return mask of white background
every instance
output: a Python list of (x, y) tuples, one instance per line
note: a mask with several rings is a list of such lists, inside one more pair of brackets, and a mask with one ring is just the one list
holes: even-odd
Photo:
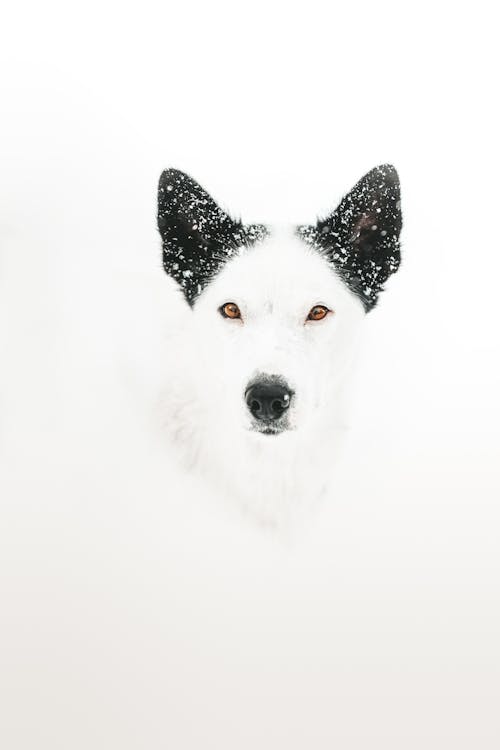
[[(216, 749), (497, 749), (500, 745), (500, 532), (498, 298), (500, 291), (498, 208), (497, 36), (491, 3), (319, 3), (289, 3), (18, 3), (4, 14), (1, 31), (0, 250), (0, 745), (7, 750)], [(368, 321), (351, 439), (326, 506), (291, 538), (267, 533), (224, 511), (191, 478), (179, 476), (146, 417), (158, 379), (162, 335), (179, 313), (161, 267), (155, 220), (156, 182), (166, 165), (187, 170), (244, 221), (309, 221), (333, 205), (365, 171), (385, 160), (397, 165), (403, 186), (404, 264)]]

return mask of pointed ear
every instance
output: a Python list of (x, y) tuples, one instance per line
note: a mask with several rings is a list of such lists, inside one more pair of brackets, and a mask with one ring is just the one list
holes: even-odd
[(250, 245), (264, 236), (267, 231), (261, 225), (243, 226), (240, 221), (234, 220), (223, 211), (200, 185), (187, 175), (177, 169), (168, 169), (163, 172), (160, 178), (158, 192), (158, 228), (162, 238), (163, 250), (163, 264), (165, 271), (180, 284), (188, 302), (192, 304), (203, 289), (225, 264), (241, 247)]
[(399, 179), (394, 166), (386, 164), (376, 167), (363, 177), (343, 199), (336, 210), (326, 218), (318, 221), (316, 227), (299, 227), (299, 234), (323, 251), (351, 290), (358, 295), (367, 311), (373, 308), (387, 278), (398, 269), (400, 262), (400, 246), (399, 239), (402, 223)]

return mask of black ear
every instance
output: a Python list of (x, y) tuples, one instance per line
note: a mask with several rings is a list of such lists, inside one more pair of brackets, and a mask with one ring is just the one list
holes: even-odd
[(160, 178), (158, 192), (158, 227), (163, 243), (163, 264), (165, 271), (180, 284), (188, 301), (191, 305), (206, 285), (217, 273), (226, 262), (243, 247), (249, 246), (264, 237), (266, 233), (265, 227), (258, 225), (243, 226), (241, 222), (231, 218), (222, 210), (202, 187), (187, 175), (177, 169), (168, 169), (163, 172)]
[(315, 226), (298, 227), (298, 234), (325, 253), (349, 288), (358, 295), (367, 311), (373, 308), (387, 278), (398, 269), (400, 262), (400, 247), (399, 238), (402, 222), (399, 178), (393, 165), (380, 165), (366, 174), (343, 199), (337, 209), (325, 219), (319, 220)]

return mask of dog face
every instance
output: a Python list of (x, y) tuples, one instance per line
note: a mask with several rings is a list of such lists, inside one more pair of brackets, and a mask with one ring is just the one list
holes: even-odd
[(162, 235), (164, 267), (179, 283), (192, 310), (196, 363), (193, 374), (199, 394), (213, 421), (224, 428), (222, 433), (231, 437), (235, 427), (260, 440), (313, 428), (328, 413), (350, 365), (360, 326), (366, 312), (374, 306), (385, 279), (398, 268), (401, 219), (397, 175), (392, 167), (380, 167), (373, 170), (348, 194), (333, 214), (311, 226), (274, 230), (258, 225), (246, 226), (229, 218), (202, 189), (187, 176), (172, 169), (164, 172), (160, 181), (159, 204), (159, 227)]
[(261, 244), (248, 250), (226, 265), (195, 302), (193, 311), (206, 380), (212, 384), (212, 397), (220, 410), (219, 419), (225, 420), (226, 415), (249, 430), (268, 436), (306, 425), (328, 401), (328, 394), (340, 378), (349, 360), (359, 323), (364, 317), (363, 305), (330, 270), (322, 257), (290, 232), (271, 233)]

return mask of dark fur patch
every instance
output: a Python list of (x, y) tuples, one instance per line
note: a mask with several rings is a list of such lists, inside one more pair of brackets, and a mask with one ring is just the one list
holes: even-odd
[(268, 232), (263, 225), (243, 225), (240, 221), (234, 220), (223, 211), (200, 185), (187, 175), (177, 169), (167, 169), (160, 177), (158, 192), (158, 227), (163, 241), (163, 264), (165, 271), (179, 283), (188, 302), (192, 304), (203, 289), (220, 270), (226, 262), (242, 248), (251, 246), (265, 237)]
[(400, 262), (400, 247), (399, 238), (402, 222), (399, 179), (395, 168), (390, 165), (380, 165), (365, 175), (343, 199), (336, 210), (324, 219), (320, 219), (315, 226), (299, 226), (296, 231), (303, 239), (326, 255), (348, 287), (361, 299), (366, 311), (371, 310), (377, 302), (379, 293), (388, 277), (398, 269)]

